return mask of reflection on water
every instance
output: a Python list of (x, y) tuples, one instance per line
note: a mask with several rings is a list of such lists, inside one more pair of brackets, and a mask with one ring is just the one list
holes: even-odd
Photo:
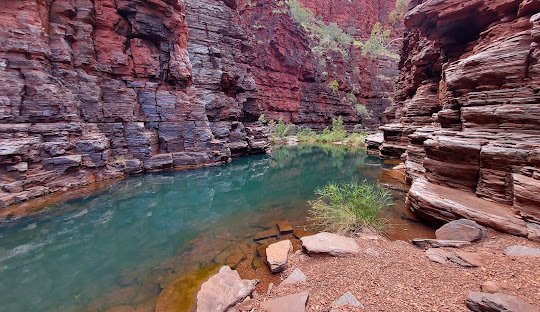
[[(381, 160), (367, 156), (364, 151), (333, 146), (329, 147), (298, 146), (275, 148), (271, 156), (253, 156), (236, 159), (230, 164), (216, 167), (186, 171), (135, 176), (113, 184), (100, 193), (76, 199), (50, 207), (40, 214), (0, 225), (0, 297), (4, 311), (76, 311), (89, 308), (101, 310), (112, 305), (125, 304), (153, 309), (157, 295), (166, 284), (184, 273), (209, 265), (226, 263), (239, 254), (249, 255), (248, 263), (254, 270), (262, 265), (252, 256), (259, 245), (251, 239), (255, 233), (272, 227), (276, 221), (287, 220), (296, 225), (306, 224), (306, 201), (314, 198), (313, 190), (331, 181), (335, 182), (378, 178), (384, 165)], [(404, 194), (397, 191), (395, 195), (402, 200)]]

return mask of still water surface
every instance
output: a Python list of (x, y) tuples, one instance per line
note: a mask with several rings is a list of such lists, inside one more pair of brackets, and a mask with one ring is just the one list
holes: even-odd
[[(227, 256), (242, 253), (248, 255), (243, 264), (259, 274), (265, 274), (260, 262), (253, 255), (259, 244), (253, 241), (253, 234), (273, 227), (277, 221), (286, 220), (296, 226), (307, 225), (307, 201), (315, 198), (313, 190), (330, 182), (339, 182), (381, 179), (381, 174), (389, 167), (380, 160), (366, 155), (364, 151), (337, 147), (298, 146), (275, 148), (272, 154), (239, 158), (227, 165), (195, 170), (134, 176), (113, 184), (100, 192), (47, 207), (38, 214), (0, 225), (0, 311), (60, 311), (105, 310), (110, 306), (124, 304), (151, 309), (162, 287), (178, 276), (205, 266), (225, 263)], [(396, 204), (385, 213), (394, 226), (389, 236), (407, 237), (406, 233), (424, 232), (429, 234), (431, 230), (422, 225), (405, 220), (401, 211), (404, 192), (393, 192)]]

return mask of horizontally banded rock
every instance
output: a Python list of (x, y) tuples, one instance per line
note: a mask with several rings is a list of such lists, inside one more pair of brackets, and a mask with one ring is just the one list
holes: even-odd
[(218, 273), (210, 278), (207, 282), (203, 283), (200, 290), (197, 295), (197, 312), (223, 312), (241, 302), (253, 292), (258, 281), (256, 280), (242, 280), (237, 271), (231, 270), (229, 266), (225, 266), (220, 269)]
[[(112, 0), (48, 1), (25, 0), (6, 3), (0, 9), (2, 26), (0, 33), (0, 142), (0, 208), (45, 194), (138, 172), (191, 168), (227, 162), (229, 157), (264, 151), (268, 144), (265, 133), (245, 111), (245, 106), (254, 105), (256, 88), (244, 63), (250, 61), (237, 55), (239, 50), (250, 56), (248, 29), (237, 25), (235, 11), (218, 2), (210, 8), (203, 3), (198, 4), (211, 11), (220, 22), (219, 27), (207, 28), (197, 38), (188, 27), (187, 20), (202, 17), (187, 11), (183, 1), (141, 0), (116, 1)], [(219, 46), (219, 53), (206, 53), (207, 58), (200, 58), (194, 51), (198, 41), (212, 38), (214, 46)], [(244, 78), (228, 81), (228, 89), (236, 90), (229, 94), (221, 85), (227, 76)], [(200, 70), (202, 63), (208, 71)]]
[(283, 271), (286, 267), (288, 257), (293, 251), (292, 244), (290, 240), (285, 240), (269, 245), (266, 249), (266, 257), (272, 273), (277, 273)]
[(466, 219), (458, 219), (450, 222), (437, 229), (435, 233), (437, 239), (442, 240), (454, 240), (461, 241), (476, 242), (482, 239), (485, 235), (485, 229), (474, 221)]
[(335, 256), (342, 256), (358, 254), (360, 252), (360, 248), (354, 238), (346, 237), (331, 233), (324, 232), (309, 236), (305, 236), (301, 238), (302, 245), (309, 254), (325, 254)]
[[(528, 0), (508, 1), (504, 0), (438, 1), (417, 0), (412, 2), (405, 20), (406, 28), (394, 104), (385, 113), (390, 122), (381, 128), (384, 132), (384, 142), (379, 149), (382, 156), (402, 158), (405, 162), (407, 180), (413, 184), (409, 192), (408, 206), (420, 216), (432, 221), (446, 222), (464, 217), (499, 230), (526, 237), (521, 220), (540, 224), (540, 95), (537, 88), (540, 83), (540, 16), (537, 2)], [(429, 185), (448, 188), (437, 190)], [(448, 194), (446, 190), (460, 190)]]
[(471, 292), (466, 300), (466, 304), (469, 309), (476, 312), (538, 312), (537, 308), (517, 297), (508, 295), (501, 293), (492, 293), (494, 294), (477, 292)]
[[(318, 44), (292, 17), (285, 2), (192, 0), (186, 1), (151, 0), (62, 0), (48, 1), (24, 0), (10, 2), (1, 7), (0, 86), (0, 208), (46, 194), (109, 179), (119, 178), (132, 173), (193, 168), (223, 163), (236, 156), (264, 152), (269, 146), (267, 133), (256, 121), (263, 112), (268, 120), (282, 118), (287, 121), (322, 129), (340, 115), (349, 129), (360, 123), (372, 128), (381, 124), (397, 74), (397, 61), (387, 56), (363, 57), (359, 46), (350, 44), (351, 52), (330, 51), (321, 58), (311, 51)], [(302, 5), (313, 10), (328, 24), (335, 22), (357, 40), (368, 40), (374, 22), (380, 21), (385, 28), (391, 27), (388, 16), (396, 1), (302, 0)], [(356, 103), (364, 103), (373, 113), (373, 119), (363, 118), (356, 109)], [(401, 35), (402, 25), (395, 25), (393, 39)], [(328, 86), (332, 80), (340, 84), (337, 92)]]

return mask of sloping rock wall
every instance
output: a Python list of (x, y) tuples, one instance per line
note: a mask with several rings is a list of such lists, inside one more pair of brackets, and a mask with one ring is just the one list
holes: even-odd
[(531, 222), (540, 222), (540, 113), (540, 2), (529, 0), (470, 0), (466, 1), (413, 1), (405, 22), (406, 33), (400, 65), (401, 71), (397, 87), (396, 104), (385, 111), (391, 123), (383, 126), (385, 141), (380, 149), (381, 155), (388, 157), (400, 157), (405, 160), (408, 181), (422, 180), (422, 187), (417, 187), (414, 194), (409, 194), (409, 204), (412, 209), (431, 218), (447, 221), (453, 218), (443, 207), (429, 207), (417, 203), (429, 201), (433, 194), (417, 190), (430, 188), (429, 184), (449, 187), (485, 199), (485, 208), (492, 202), (503, 205), (521, 219)]

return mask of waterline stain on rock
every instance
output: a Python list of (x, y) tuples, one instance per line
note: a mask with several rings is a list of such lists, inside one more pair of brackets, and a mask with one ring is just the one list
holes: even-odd
[(214, 266), (209, 266), (183, 276), (169, 283), (159, 295), (156, 305), (155, 312), (176, 312), (191, 311), (196, 303), (195, 299), (200, 286), (214, 274), (216, 273), (221, 266), (219, 265), (212, 265)]

